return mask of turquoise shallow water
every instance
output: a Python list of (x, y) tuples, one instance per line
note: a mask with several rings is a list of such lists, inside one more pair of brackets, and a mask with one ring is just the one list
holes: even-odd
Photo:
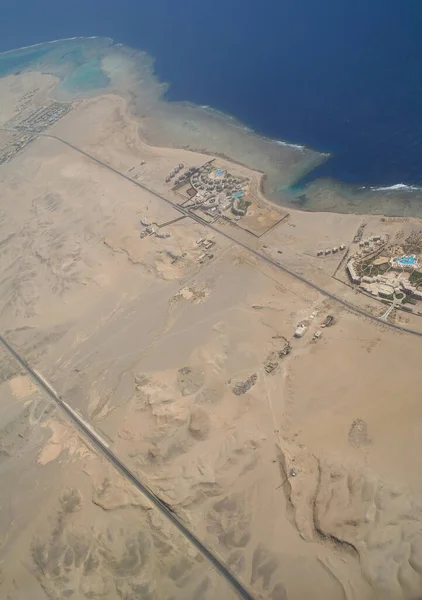
[(0, 54), (0, 75), (1, 77), (31, 68), (31, 65), (39, 63), (48, 51), (48, 47), (44, 45), (39, 47), (24, 49), (6, 53)]
[(46, 73), (50, 73), (59, 77), (61, 81), (59, 88), (72, 93), (76, 98), (79, 93), (93, 92), (107, 88), (110, 84), (109, 78), (101, 68), (101, 59), (114, 51), (115, 46), (112, 41), (105, 38), (79, 38), (41, 44), (0, 54), (0, 77), (25, 71), (36, 70)]
[[(388, 188), (395, 194), (399, 184), (405, 192), (422, 185), (422, 140), (421, 131), (422, 95), (421, 76), (422, 37), (419, 32), (422, 19), (422, 3), (414, 1), (380, 0), (350, 2), (302, 0), (270, 1), (260, 7), (254, 2), (216, 0), (211, 7), (191, 0), (180, 3), (173, 0), (124, 0), (117, 4), (115, 0), (59, 2), (49, 0), (4, 2), (0, 23), (0, 47), (5, 49), (57, 37), (100, 35), (109, 36), (131, 48), (141, 48), (156, 58), (155, 71), (159, 79), (171, 83), (166, 96), (167, 100), (212, 107), (225, 115), (231, 114), (255, 132), (272, 139), (285, 140), (329, 153), (332, 157), (301, 182), (305, 185), (316, 177), (327, 177), (368, 189), (374, 187)], [(101, 39), (83, 39), (99, 47)], [(82, 86), (87, 94), (87, 77), (84, 73)], [(98, 74), (91, 81), (102, 82)]]
[[(154, 61), (149, 55), (130, 47), (115, 43), (109, 38), (94, 37), (90, 38), (71, 38), (18, 49), (0, 54), (0, 77), (27, 71), (38, 71), (56, 76), (60, 81), (55, 90), (57, 99), (66, 101), (91, 97), (104, 92), (118, 93), (131, 100), (131, 108), (138, 118), (144, 140), (152, 145), (188, 148), (214, 154), (222, 154), (266, 174), (264, 189), (268, 198), (278, 203), (308, 210), (333, 210), (337, 212), (381, 213), (389, 215), (420, 215), (422, 211), (420, 189), (411, 187), (404, 200), (402, 186), (379, 188), (379, 195), (375, 188), (347, 190), (334, 203), (317, 194), (314, 199), (304, 194), (310, 188), (303, 188), (304, 174), (313, 170), (317, 165), (325, 162), (329, 156), (308, 150), (302, 146), (293, 145), (263, 137), (230, 116), (206, 106), (171, 101), (168, 97), (169, 86), (159, 81), (154, 70)], [(384, 201), (384, 194), (390, 194), (387, 206)], [(301, 180), (303, 185), (294, 185)]]
[(69, 91), (74, 91), (76, 92), (85, 90), (90, 91), (108, 87), (110, 83), (110, 79), (104, 73), (101, 69), (99, 59), (92, 59), (92, 60), (75, 68), (62, 84), (63, 87)]

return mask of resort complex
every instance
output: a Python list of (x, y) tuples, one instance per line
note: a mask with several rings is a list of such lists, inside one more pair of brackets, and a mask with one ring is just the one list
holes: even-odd
[(42, 133), (45, 129), (53, 125), (71, 111), (73, 107), (72, 103), (53, 102), (47, 105), (44, 105), (34, 110), (31, 107), (30, 101), (33, 96), (29, 96), (19, 105), (17, 114), (3, 125), (3, 130), (0, 134), (0, 165), (10, 161), (22, 150), (35, 139), (38, 133)]
[[(174, 190), (186, 196), (185, 208), (194, 208), (199, 209), (212, 217), (222, 215), (225, 211), (229, 211), (238, 218), (245, 215), (251, 202), (247, 196), (249, 188), (249, 180), (245, 177), (236, 176), (215, 165), (213, 160), (198, 168), (192, 167), (188, 169), (174, 181)], [(181, 163), (169, 176), (167, 182), (184, 167)]]
[(361, 291), (385, 302), (391, 302), (407, 311), (421, 314), (422, 307), (419, 303), (422, 299), (422, 232), (412, 232), (401, 244), (391, 242), (388, 234), (383, 236), (377, 235), (360, 240), (354, 252), (351, 249), (346, 265), (346, 270), (350, 281)]

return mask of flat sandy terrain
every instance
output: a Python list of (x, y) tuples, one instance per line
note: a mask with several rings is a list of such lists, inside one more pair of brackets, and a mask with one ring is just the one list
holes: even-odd
[[(40, 136), (0, 168), (0, 333), (110, 445), (121, 460), (158, 494), (203, 542), (213, 549), (257, 598), (276, 600), (358, 600), (416, 598), (422, 591), (422, 484), (417, 475), (422, 467), (421, 339), (356, 315), (220, 234), (219, 230), (291, 268), (332, 293), (376, 312), (379, 305), (332, 278), (339, 259), (317, 260), (315, 251), (329, 244), (350, 243), (363, 219), (361, 215), (314, 214), (291, 210), (288, 217), (260, 239), (229, 224), (208, 229), (145, 190), (56, 139)], [(113, 467), (92, 448), (4, 350), (0, 356), (0, 506), (1, 597), (11, 599), (232, 599), (236, 594), (195, 549)], [(176, 164), (201, 165), (210, 157), (184, 150), (150, 147), (139, 138), (139, 124), (131, 117), (122, 98), (110, 95), (81, 102), (48, 130), (135, 180), (178, 202), (164, 179)], [(42, 103), (53, 88), (52, 77), (30, 74), (0, 80), (2, 97), (1, 123), (13, 117), (13, 106), (35, 85)], [(143, 218), (171, 236), (139, 238)], [(199, 238), (214, 240), (213, 257), (200, 264)], [(368, 216), (368, 232), (400, 226)], [(336, 319), (318, 341), (312, 338), (328, 314)], [(292, 338), (297, 325), (314, 314), (302, 339)], [(257, 183), (260, 175), (238, 165), (234, 167)], [(407, 317), (407, 325), (422, 330), (418, 317)], [(261, 198), (258, 210), (278, 211)], [(289, 355), (279, 356), (287, 340), (292, 344)]]

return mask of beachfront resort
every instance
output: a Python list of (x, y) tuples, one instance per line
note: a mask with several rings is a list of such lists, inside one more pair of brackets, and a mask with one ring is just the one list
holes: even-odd
[(346, 265), (346, 269), (350, 282), (361, 291), (386, 303), (390, 303), (407, 311), (422, 315), (422, 231), (412, 231), (406, 239), (399, 243), (391, 241), (388, 234), (371, 236), (360, 240), (350, 252)]
[(173, 190), (186, 198), (182, 206), (191, 209), (199, 209), (209, 217), (214, 218), (219, 216), (227, 211), (232, 213), (237, 221), (246, 214), (251, 202), (247, 196), (249, 188), (249, 180), (245, 177), (235, 175), (220, 167), (213, 160), (198, 168), (192, 167), (182, 172), (183, 164), (178, 165), (169, 175), (166, 179), (167, 183), (173, 182)]

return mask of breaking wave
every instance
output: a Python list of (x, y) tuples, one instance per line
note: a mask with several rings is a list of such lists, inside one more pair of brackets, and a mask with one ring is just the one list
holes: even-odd
[(293, 148), (303, 151), (306, 150), (305, 146), (296, 144), (290, 143), (284, 141), (278, 140), (274, 140), (274, 144), (275, 143), (282, 146)]
[(370, 189), (373, 191), (422, 191), (422, 188), (416, 186), (408, 185), (401, 183), (390, 186), (380, 187), (371, 187)]

